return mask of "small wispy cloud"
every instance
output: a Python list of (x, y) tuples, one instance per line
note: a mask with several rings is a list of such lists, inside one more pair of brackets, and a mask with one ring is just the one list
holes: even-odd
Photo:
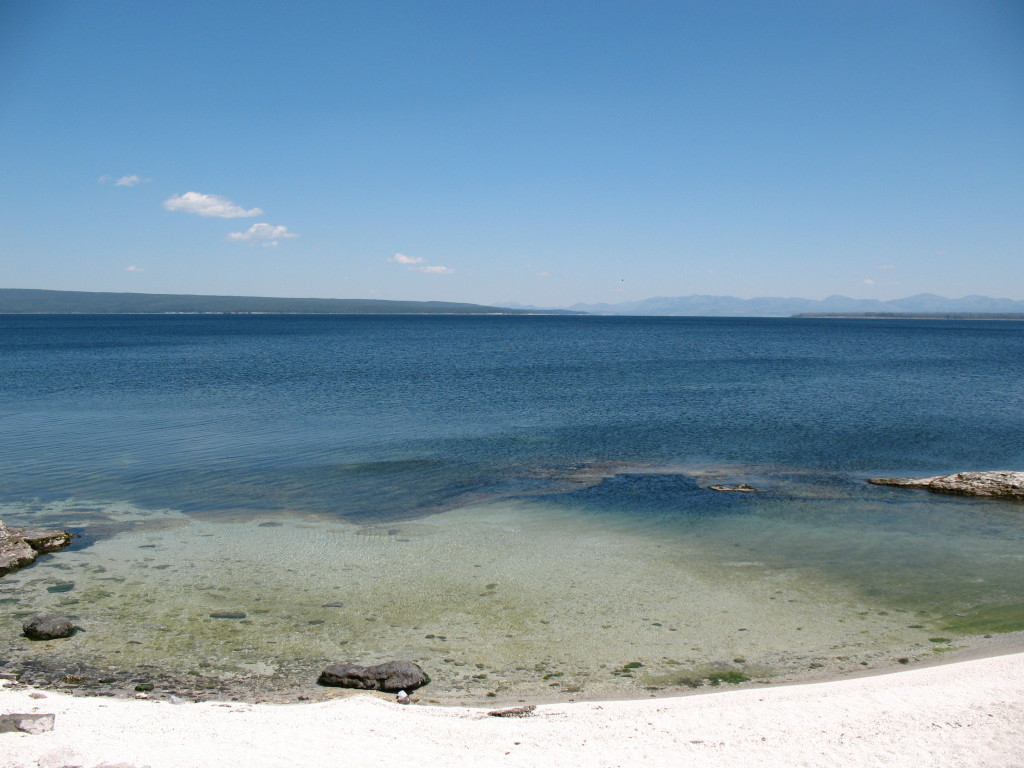
[(408, 270), (421, 272), (427, 274), (451, 274), (455, 273), (455, 269), (440, 265), (431, 265), (423, 264), (424, 260), (422, 257), (409, 256), (401, 253), (397, 253), (388, 259), (389, 262), (405, 265)]
[(397, 253), (387, 260), (391, 262), (408, 265), (421, 263), (425, 260), (421, 257), (412, 257), (401, 253)]
[(884, 270), (889, 270), (894, 268), (894, 265), (884, 265), (879, 267), (879, 269)]
[(228, 234), (226, 240), (240, 242), (258, 242), (267, 247), (276, 247), (281, 239), (296, 238), (300, 236), (288, 231), (287, 227), (283, 225), (275, 226), (263, 222), (252, 225), (246, 232), (236, 232)]
[(98, 183), (104, 184), (114, 182), (115, 186), (133, 187), (143, 183), (149, 183), (151, 179), (141, 177), (137, 175), (127, 175), (116, 179), (112, 175), (106, 174), (98, 178)]
[(246, 209), (221, 196), (190, 191), (182, 195), (175, 195), (164, 201), (163, 206), (167, 211), (180, 211), (206, 217), (233, 218), (253, 217), (261, 215), (263, 211), (258, 208)]
[(144, 269), (135, 265), (131, 265), (126, 267), (126, 271), (130, 272), (139, 273), (145, 272)]
[(865, 279), (861, 282), (866, 285), (875, 285), (877, 281), (870, 279)]

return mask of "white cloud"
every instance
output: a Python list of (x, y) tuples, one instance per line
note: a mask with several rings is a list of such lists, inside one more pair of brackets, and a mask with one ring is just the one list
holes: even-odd
[(387, 261), (404, 265), (410, 270), (430, 274), (452, 274), (456, 270), (440, 265), (429, 265), (423, 264), (424, 260), (422, 257), (409, 256), (401, 253), (397, 253)]
[[(230, 241), (275, 241), (272, 245), (277, 245), (277, 240), (288, 238), (295, 238), (299, 236), (294, 233), (288, 232), (287, 227), (282, 225), (274, 226), (264, 222), (252, 225), (249, 229), (244, 232), (236, 232), (228, 234), (226, 239)], [(270, 245), (270, 242), (264, 242), (263, 245)]]
[(895, 268), (894, 267), (894, 265), (884, 265), (878, 268), (882, 270), (887, 270)]
[(412, 257), (401, 253), (397, 253), (387, 261), (402, 264), (408, 264), (406, 265), (422, 263), (425, 260), (421, 257)]
[(98, 178), (98, 183), (105, 184), (113, 181), (116, 186), (134, 187), (141, 183), (149, 183), (151, 179), (141, 177), (137, 175), (133, 175), (123, 176), (115, 180), (112, 175), (106, 174)]
[(140, 273), (146, 271), (142, 268), (138, 267), (134, 265), (129, 265), (131, 266), (126, 267), (126, 271)]
[(190, 191), (182, 195), (175, 195), (164, 201), (163, 206), (167, 211), (180, 211), (206, 217), (232, 218), (251, 217), (260, 215), (264, 212), (258, 208), (246, 210), (221, 196), (204, 194)]
[(865, 279), (861, 282), (866, 285), (873, 285), (877, 282), (871, 279)]

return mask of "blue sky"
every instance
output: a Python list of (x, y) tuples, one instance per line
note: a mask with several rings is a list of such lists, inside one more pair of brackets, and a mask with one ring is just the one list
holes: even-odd
[(715, 295), (894, 298), (924, 292), (1024, 297), (1024, 2), (988, 0), (573, 2), (404, 2), (143, 2), (7, 0), (0, 5), (0, 287), (253, 295), (349, 297), (563, 305), (703, 293)]

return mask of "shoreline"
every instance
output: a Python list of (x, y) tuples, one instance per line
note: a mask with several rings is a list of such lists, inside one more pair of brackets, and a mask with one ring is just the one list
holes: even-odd
[[(759, 681), (752, 680), (737, 684), (705, 685), (692, 688), (661, 689), (644, 698), (625, 696), (580, 695), (570, 698), (564, 696), (532, 697), (529, 702), (548, 705), (562, 704), (657, 700), (663, 700), (737, 691), (764, 690), (829, 684), (880, 677), (1016, 655), (1024, 656), (1024, 631), (996, 634), (989, 637), (967, 637), (962, 640), (970, 645), (910, 661), (906, 664), (895, 663), (862, 669), (826, 669)], [(526, 703), (522, 700), (499, 700), (494, 706), (509, 706)], [(448, 704), (432, 704), (432, 706), (461, 706)]]
[[(994, 635), (948, 633), (932, 620), (880, 602), (873, 603), (840, 584), (826, 584), (756, 562), (756, 541), (741, 553), (729, 544), (746, 530), (723, 535), (710, 565), (693, 568), (697, 555), (711, 552), (705, 536), (698, 552), (683, 539), (667, 549), (647, 531), (624, 533), (616, 519), (588, 521), (585, 547), (561, 514), (530, 504), (503, 504), (481, 511), (472, 506), (389, 526), (313, 522), (284, 527), (277, 521), (210, 522), (174, 515), (151, 518), (130, 507), (115, 519), (141, 526), (12, 575), (7, 594), (41, 595), (44, 600), (23, 606), (37, 612), (67, 613), (87, 631), (42, 646), (13, 637), (0, 672), (14, 673), (26, 684), (89, 695), (132, 697), (136, 684), (154, 684), (151, 698), (282, 703), (330, 699), (341, 694), (314, 684), (324, 665), (337, 662), (374, 663), (403, 658), (418, 663), (435, 682), (415, 693), (425, 702), (447, 706), (487, 706), (660, 698), (847, 679), (1024, 650), (1024, 633)], [(431, 568), (453, 547), (474, 553), (461, 570)], [(262, 567), (282, 547), (308, 555), (273, 573)], [(208, 567), (230, 549), (233, 557), (231, 579)], [(235, 608), (249, 617), (234, 622), (211, 618), (212, 612)], [(632, 567), (636, 583), (623, 585), (613, 574)], [(593, 551), (617, 568), (593, 568)], [(721, 679), (721, 686), (689, 687), (707, 679)], [(154, 580), (164, 586), (159, 602), (152, 594)], [(11, 602), (12, 618), (22, 608)]]
[(704, 693), (666, 698), (538, 705), (532, 717), (513, 719), (487, 717), (487, 710), (467, 707), (405, 706), (363, 693), (318, 703), (274, 705), (215, 702), (173, 704), (168, 702), (81, 697), (17, 687), (0, 680), (0, 708), (3, 712), (54, 713), (54, 730), (40, 734), (0, 733), (0, 765), (4, 768), (53, 768), (123, 763), (138, 768), (241, 766), (319, 765), (341, 747), (365, 765), (391, 765), (412, 755), (423, 765), (567, 765), (596, 766), (708, 764), (742, 767), (792, 765), (861, 766), (875, 764), (912, 767), (1021, 766), (1024, 752), (1024, 653), (1020, 652), (841, 680)]
[[(959, 638), (964, 645), (909, 659), (905, 663), (897, 661), (861, 668), (826, 667), (816, 670), (802, 670), (738, 682), (705, 682), (695, 685), (684, 684), (636, 687), (630, 690), (574, 690), (563, 688), (535, 691), (507, 691), (494, 697), (479, 695), (453, 696), (452, 692), (439, 689), (437, 680), (411, 693), (412, 702), (422, 706), (445, 709), (491, 709), (526, 705), (550, 706), (641, 701), (660, 701), (738, 691), (757, 691), (827, 684), (866, 679), (1015, 655), (1024, 656), (1024, 631)], [(213, 688), (197, 683), (187, 684), (186, 679), (143, 677), (157, 682), (155, 688), (148, 688), (141, 696), (131, 680), (123, 675), (103, 686), (87, 675), (70, 674), (70, 678), (82, 678), (82, 682), (44, 682), (39, 678), (0, 679), (11, 690), (29, 690), (90, 700), (123, 701), (147, 700), (156, 703), (173, 701), (195, 704), (222, 702), (242, 706), (309, 706), (361, 696), (368, 696), (387, 702), (395, 701), (394, 694), (313, 684), (263, 688), (246, 686)]]

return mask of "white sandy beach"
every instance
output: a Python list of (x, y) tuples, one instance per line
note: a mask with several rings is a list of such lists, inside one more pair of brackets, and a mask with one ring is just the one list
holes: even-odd
[(740, 766), (905, 766), (909, 768), (979, 766), (1006, 768), (1024, 765), (1024, 653), (834, 682), (730, 691), (637, 701), (584, 702), (541, 705), (530, 718), (488, 718), (486, 710), (402, 705), (366, 693), (316, 704), (268, 705), (160, 702), (79, 697), (7, 686), (0, 688), (0, 713), (55, 713), (55, 728), (48, 733), (0, 733), (0, 764), (5, 768), (60, 768), (71, 766), (131, 765), (137, 768), (316, 766), (326, 765), (565, 766), (689, 765)]

